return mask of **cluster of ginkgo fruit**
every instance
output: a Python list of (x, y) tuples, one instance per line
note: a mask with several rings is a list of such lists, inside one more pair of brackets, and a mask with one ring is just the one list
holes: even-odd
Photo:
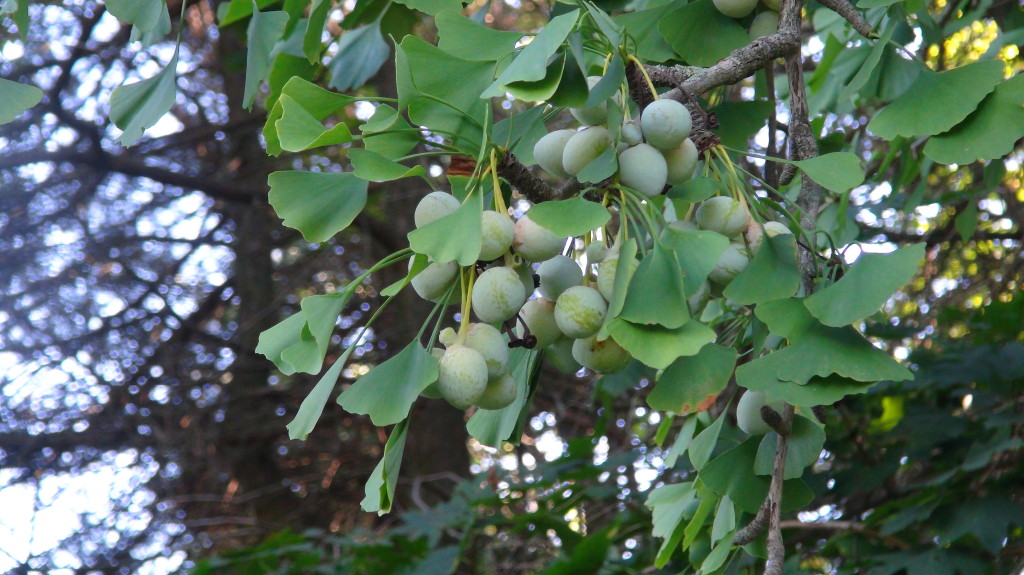
[[(627, 121), (622, 124), (618, 135), (617, 152), (618, 168), (617, 177), (619, 184), (651, 197), (661, 194), (665, 186), (681, 184), (692, 177), (698, 164), (699, 156), (697, 148), (689, 136), (692, 129), (692, 118), (687, 107), (675, 100), (661, 99), (653, 102), (644, 109), (638, 121)], [(564, 129), (550, 132), (538, 141), (534, 149), (534, 157), (544, 170), (557, 177), (579, 177), (585, 168), (604, 154), (615, 143), (615, 137), (605, 124), (608, 120), (607, 101), (596, 106), (570, 109), (571, 114), (586, 127), (582, 130)], [(601, 77), (593, 76), (587, 79), (592, 88), (600, 81)]]

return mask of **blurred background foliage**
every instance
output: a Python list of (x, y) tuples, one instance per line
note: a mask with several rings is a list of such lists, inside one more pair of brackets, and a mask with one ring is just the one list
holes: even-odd
[[(653, 537), (647, 497), (658, 486), (686, 481), (692, 466), (674, 453), (682, 420), (650, 409), (645, 401), (653, 374), (634, 369), (598, 380), (545, 367), (521, 445), (494, 450), (466, 440), (464, 415), (438, 400), (417, 402), (394, 514), (380, 518), (360, 511), (364, 481), (380, 457), (387, 436), (366, 420), (329, 407), (307, 441), (289, 441), (284, 427), (314, 382), (305, 375), (283, 376), (255, 351), (257, 334), (297, 309), (301, 297), (341, 287), (383, 256), (402, 247), (424, 185), (407, 179), (371, 188), (369, 209), (344, 233), (323, 244), (310, 244), (280, 223), (266, 202), (266, 175), (281, 168), (342, 169), (348, 164), (343, 148), (269, 159), (260, 144), (263, 108), (243, 109), (245, 20), (221, 27), (216, 16), (227, 2), (167, 2), (172, 22), (184, 22), (174, 107), (144, 140), (124, 150), (108, 117), (110, 92), (122, 82), (151, 76), (172, 57), (171, 39), (142, 49), (99, 2), (31, 2), (26, 40), (5, 20), (0, 76), (41, 86), (44, 102), (0, 128), (0, 567), (16, 573), (450, 573), (649, 573), (661, 541)], [(868, 82), (855, 99), (839, 102), (827, 86), (849, 82), (869, 47), (855, 43), (835, 57), (831, 74), (812, 87), (824, 148), (855, 150), (867, 160), (869, 183), (829, 202), (819, 223), (842, 243), (901, 245), (925, 241), (928, 258), (918, 277), (868, 327), (868, 334), (915, 370), (915, 381), (879, 386), (827, 409), (827, 443), (811, 474), (814, 502), (784, 522), (789, 573), (953, 574), (1019, 573), (1024, 565), (1024, 358), (1021, 235), (1024, 201), (1021, 140), (1004, 160), (955, 166), (935, 165), (912, 140), (891, 147), (865, 130), (898, 73)], [(1021, 71), (1022, 6), (1008, 0), (904, 1), (886, 7), (912, 16), (901, 40), (937, 71), (997, 53), (1012, 74)], [(359, 347), (342, 380), (351, 382), (413, 336), (426, 309), (414, 296), (400, 299)], [(547, 5), (512, 1), (470, 5), (492, 27), (528, 32), (547, 21)], [(335, 343), (347, 343), (380, 300), (377, 290), (399, 278), (387, 270), (364, 287), (340, 319)], [(434, 38), (432, 19), (401, 4), (390, 4), (381, 28), (397, 40), (409, 33)], [(360, 0), (335, 6), (326, 28), (332, 40), (382, 11), (384, 2)], [(844, 26), (821, 7), (808, 7), (807, 66), (821, 63), (829, 27)], [(386, 63), (355, 95), (394, 94), (394, 70)], [(680, 573), (701, 559), (699, 543), (659, 572)], [(358, 104), (340, 111), (334, 121), (354, 123), (373, 112)], [(739, 87), (713, 95), (717, 101), (750, 100), (750, 91)], [(313, 78), (324, 72), (294, 61), (293, 73)], [(752, 573), (755, 565), (738, 561), (724, 567), (729, 573)], [(447, 166), (424, 163), (439, 183)], [(713, 411), (717, 416), (736, 389), (731, 386)], [(756, 117), (743, 139), (765, 125)]]

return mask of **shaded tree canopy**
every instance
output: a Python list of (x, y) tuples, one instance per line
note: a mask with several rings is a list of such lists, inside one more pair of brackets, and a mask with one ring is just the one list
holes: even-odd
[[(578, 573), (693, 572), (772, 573), (1018, 573), (1024, 563), (1021, 445), (1024, 434), (1024, 299), (1021, 295), (1022, 147), (1021, 6), (1012, 2), (782, 2), (777, 26), (755, 40), (746, 31), (772, 3), (738, 19), (720, 14), (709, 0), (586, 4), (280, 1), (9, 2), (0, 35), (0, 299), (0, 498), (12, 501), (0, 545), (0, 566), (15, 572), (163, 572), (196, 567), (199, 572), (341, 572)], [(422, 397), (406, 404), (396, 386), (373, 405), (334, 398), (401, 351), (434, 343), (421, 324), (434, 308), (408, 288), (392, 295), (407, 266), (373, 267), (409, 246), (416, 204), (431, 189), (521, 213), (531, 204), (550, 207), (548, 228), (582, 230), (586, 204), (611, 208), (569, 248), (574, 256), (653, 220), (648, 241), (635, 230), (642, 275), (658, 264), (693, 276), (686, 250), (657, 238), (658, 218), (692, 219), (700, 200), (729, 192), (792, 229), (746, 278), (750, 289), (715, 287), (707, 308), (683, 303), (690, 326), (704, 322), (719, 348), (737, 350), (724, 378), (703, 378), (697, 350), (652, 360), (653, 338), (636, 340), (628, 369), (603, 375), (521, 347), (514, 351), (519, 402), (498, 419)], [(534, 144), (550, 130), (577, 128), (565, 108), (601, 104), (618, 120), (641, 111), (658, 94), (688, 105), (705, 177), (628, 201), (614, 150), (590, 165), (592, 178), (560, 179), (535, 165)], [(755, 365), (799, 348), (783, 319), (798, 312), (890, 354), (913, 376), (852, 377), (836, 368), (790, 391), (763, 441), (737, 428), (736, 400)], [(685, 282), (653, 274), (626, 313), (660, 330), (673, 309), (661, 286)], [(335, 364), (326, 409), (298, 434), (300, 406)], [(280, 325), (297, 325), (287, 344), (316, 349), (305, 368), (265, 343)], [(311, 178), (281, 174), (315, 174), (366, 200), (355, 209), (318, 195)], [(308, 305), (348, 297), (321, 343)], [(398, 436), (405, 442), (400, 476), (388, 478), (385, 464)], [(829, 324), (875, 292), (893, 284), (872, 309)], [(469, 308), (450, 308), (430, 317), (456, 329)], [(477, 267), (475, 251), (452, 291), (469, 290)], [(801, 303), (834, 287), (846, 298), (816, 307)], [(824, 344), (792, 364), (850, 351)], [(414, 274), (442, 247), (419, 245)], [(376, 426), (384, 405), (408, 415)], [(900, 264), (877, 254), (924, 254)], [(616, 79), (588, 88), (586, 75)], [(901, 266), (912, 280), (895, 291)]]

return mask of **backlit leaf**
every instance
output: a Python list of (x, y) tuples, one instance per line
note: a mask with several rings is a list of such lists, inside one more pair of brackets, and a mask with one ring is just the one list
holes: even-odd
[(356, 148), (349, 150), (348, 154), (352, 164), (355, 175), (362, 179), (377, 182), (391, 181), (408, 177), (421, 176), (426, 174), (425, 168), (418, 164), (412, 167), (405, 166), (374, 152), (365, 149)]
[(655, 241), (653, 248), (639, 264), (630, 281), (630, 285), (619, 317), (627, 321), (638, 324), (658, 325), (671, 329), (680, 327), (690, 319), (690, 314), (683, 282), (683, 274), (673, 251), (663, 245), (661, 241)]
[(435, 20), (439, 36), (438, 47), (451, 55), (474, 61), (497, 61), (514, 52), (517, 44), (524, 35), (518, 32), (496, 30), (476, 23), (460, 14), (458, 10), (446, 10), (436, 15)]
[(352, 135), (344, 121), (337, 123), (333, 128), (327, 129), (304, 107), (288, 95), (282, 95), (276, 105), (280, 105), (282, 114), (276, 125), (281, 148), (286, 151), (297, 152), (318, 147), (352, 142)]
[(685, 415), (707, 410), (727, 386), (737, 359), (737, 354), (734, 349), (714, 344), (706, 344), (697, 355), (681, 357), (672, 362), (658, 378), (655, 386), (647, 398), (648, 404), (654, 409)]
[(376, 366), (358, 379), (339, 396), (338, 404), (350, 413), (368, 415), (375, 426), (384, 426), (394, 424), (404, 420), (421, 391), (438, 378), (438, 361), (415, 340), (400, 352), (383, 363)]
[(714, 340), (715, 332), (707, 326), (695, 320), (688, 321), (678, 328), (671, 329), (656, 325), (637, 325), (621, 319), (616, 319), (608, 325), (608, 332), (619, 345), (631, 353), (634, 358), (655, 369), (665, 369), (678, 357), (697, 354), (704, 345)]
[[(683, 6), (662, 19), (659, 28), (663, 37), (681, 59), (695, 66), (710, 66), (727, 56), (734, 50), (748, 44), (750, 40), (746, 31), (737, 21), (724, 15), (715, 8), (712, 0), (700, 0)], [(708, 30), (714, 30), (714, 34), (709, 34)]]
[(427, 254), (434, 262), (446, 262), (454, 260), (462, 266), (473, 265), (479, 255), (482, 242), (482, 209), (479, 193), (469, 198), (454, 212), (408, 233), (410, 247), (417, 253)]
[(340, 91), (346, 91), (363, 86), (370, 78), (374, 76), (390, 55), (391, 51), (380, 30), (379, 21), (345, 33), (338, 43), (338, 49), (329, 66), (330, 76), (329, 86)]
[(368, 183), (351, 173), (320, 173), (297, 171), (280, 171), (271, 174), (267, 180), (270, 186), (269, 201), (285, 225), (301, 232), (306, 241), (319, 243), (325, 241), (350, 225), (366, 204)]
[(483, 98), (499, 97), (503, 94), (508, 84), (515, 82), (542, 80), (547, 74), (548, 59), (557, 51), (573, 28), (579, 16), (579, 10), (574, 11), (552, 18), (533, 39), (515, 58), (489, 87), (479, 95)]
[(604, 225), (609, 221), (611, 217), (607, 208), (601, 204), (587, 200), (582, 197), (578, 196), (567, 200), (542, 202), (530, 208), (529, 215), (531, 220), (541, 226), (549, 230), (556, 235), (566, 237), (583, 235)]
[(380, 515), (390, 512), (394, 500), (394, 496), (404, 452), (408, 427), (408, 419), (394, 427), (384, 448), (384, 455), (365, 484), (365, 496), (360, 505), (365, 512), (376, 512)]
[(1001, 158), (1010, 153), (1024, 131), (1024, 75), (1019, 74), (997, 85), (995, 89), (968, 118), (949, 131), (931, 138), (924, 147), (924, 153), (939, 163), (964, 165), (979, 161)]
[(725, 288), (722, 294), (740, 304), (749, 305), (758, 304), (773, 300), (792, 297), (800, 289), (801, 273), (797, 265), (796, 244), (795, 236), (788, 234), (780, 234), (773, 237), (764, 236), (760, 246), (748, 266), (739, 273)]
[(261, 12), (257, 10), (255, 0), (252, 1), (254, 9), (248, 28), (248, 45), (243, 103), (244, 108), (251, 108), (260, 84), (269, 76), (272, 50), (283, 35), (288, 21), (288, 15), (282, 11)]
[(175, 77), (179, 51), (176, 49), (168, 65), (153, 77), (131, 84), (119, 86), (112, 93), (110, 99), (110, 118), (123, 132), (118, 138), (118, 142), (125, 146), (129, 146), (143, 136), (145, 129), (152, 126), (169, 111), (174, 102), (176, 93)]
[(799, 161), (792, 162), (813, 180), (826, 189), (840, 193), (846, 192), (864, 182), (864, 175), (860, 162), (856, 155), (848, 152), (834, 152)]
[(877, 312), (894, 293), (914, 276), (924, 256), (924, 244), (920, 243), (884, 254), (878, 253), (863, 253), (839, 281), (813, 294), (804, 300), (805, 307), (826, 326), (840, 327), (854, 323)]
[(906, 92), (877, 114), (868, 125), (870, 131), (890, 141), (898, 136), (914, 137), (939, 134), (951, 129), (965, 119), (997, 85), (1003, 79), (1004, 65), (999, 59), (974, 63), (938, 73), (925, 68)]
[(33, 107), (40, 102), (43, 96), (43, 91), (37, 87), (0, 78), (0, 125), (9, 123), (26, 110)]

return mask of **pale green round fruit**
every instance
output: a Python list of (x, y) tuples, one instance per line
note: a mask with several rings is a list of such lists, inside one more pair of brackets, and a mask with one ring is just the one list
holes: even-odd
[[(456, 279), (459, 268), (455, 261), (440, 263), (431, 263), (411, 280), (414, 291), (422, 298), (431, 301), (436, 302), (444, 296), (452, 282)], [(410, 258), (409, 264), (410, 270), (414, 259)]]
[(674, 148), (662, 151), (664, 155), (668, 169), (667, 183), (671, 185), (678, 185), (692, 178), (695, 172), (699, 160), (697, 147), (690, 138), (686, 138), (680, 145)]
[[(555, 302), (544, 298), (539, 298), (527, 301), (519, 312), (519, 316), (525, 323), (530, 332), (536, 339), (536, 345), (534, 349), (544, 349), (551, 345), (564, 335), (558, 328), (554, 315)], [(526, 335), (521, 325), (516, 325), (516, 335), (521, 338)]]
[(528, 214), (524, 214), (514, 225), (513, 249), (524, 258), (531, 261), (540, 262), (550, 259), (562, 252), (568, 238), (558, 236), (549, 230), (537, 224), (530, 219)]
[(749, 263), (749, 256), (744, 245), (739, 242), (731, 242), (729, 246), (719, 259), (715, 266), (709, 274), (708, 278), (713, 282), (722, 286), (726, 285), (742, 271)]
[(457, 210), (461, 205), (457, 198), (446, 192), (434, 191), (422, 198), (415, 209), (414, 214), (414, 223), (417, 228), (424, 226), (450, 214)]
[(559, 371), (568, 374), (574, 374), (579, 371), (582, 366), (574, 359), (572, 352), (572, 348), (574, 344), (574, 340), (567, 338), (561, 338), (547, 348), (545, 356), (549, 363)]
[(631, 146), (636, 145), (643, 142), (643, 133), (640, 125), (636, 120), (631, 120), (623, 123), (621, 130), (621, 141)]
[[(618, 272), (619, 258), (618, 250), (615, 250), (614, 254), (610, 252), (598, 268), (597, 283), (597, 288), (600, 293), (606, 300), (610, 301), (614, 290), (615, 279)], [(638, 260), (633, 259), (627, 274), (631, 278), (636, 269), (639, 264)]]
[(611, 143), (611, 136), (606, 128), (599, 126), (592, 126), (574, 134), (565, 145), (563, 156), (563, 168), (566, 173), (574, 176), (591, 162), (607, 150)]
[(692, 120), (689, 110), (682, 104), (674, 100), (663, 99), (650, 103), (641, 114), (641, 127), (648, 144), (660, 149), (671, 149), (681, 144), (690, 134), (692, 130)]
[(575, 286), (564, 291), (559, 297), (556, 302), (554, 315), (557, 326), (566, 336), (577, 339), (589, 337), (595, 334), (600, 329), (607, 311), (607, 304), (601, 294), (595, 289), (585, 286)]
[[(608, 117), (607, 100), (595, 106), (582, 108), (570, 108), (570, 112), (581, 124), (589, 126), (594, 126), (606, 123)], [(592, 90), (602, 78), (601, 76), (589, 76), (587, 79), (588, 89)]]
[(563, 156), (566, 145), (570, 138), (576, 134), (576, 130), (565, 129), (551, 132), (539, 139), (534, 148), (534, 156), (541, 168), (553, 175), (560, 177), (567, 177), (570, 175), (563, 169)]
[(439, 362), (439, 374), (437, 384), (438, 390), (443, 398), (454, 406), (460, 409), (465, 409), (475, 404), (485, 391), (488, 379), (488, 373), (486, 361), (480, 353), (466, 346), (456, 344), (447, 349)]
[(755, 252), (760, 248), (765, 234), (769, 237), (774, 237), (778, 235), (787, 234), (792, 235), (791, 231), (785, 224), (775, 221), (770, 221), (766, 222), (762, 225), (752, 219), (746, 230), (746, 235), (749, 247), (751, 252)]
[(728, 237), (732, 237), (742, 232), (746, 227), (750, 218), (748, 213), (739, 201), (727, 196), (716, 196), (702, 202), (696, 211), (695, 220), (697, 225), (702, 229), (715, 231)]
[(743, 18), (747, 16), (753, 11), (757, 4), (757, 0), (713, 0), (715, 7), (723, 14), (732, 18)]
[(737, 425), (741, 430), (750, 435), (764, 435), (773, 429), (761, 418), (761, 408), (766, 405), (770, 405), (774, 410), (781, 413), (784, 406), (784, 401), (773, 402), (769, 404), (766, 400), (766, 393), (748, 390), (741, 396), (736, 408)]
[(482, 409), (491, 410), (502, 409), (512, 404), (517, 395), (517, 387), (515, 379), (510, 373), (504, 373), (488, 381), (485, 391), (475, 403)]
[(595, 335), (584, 339), (577, 339), (574, 343), (572, 349), (573, 358), (583, 366), (601, 374), (608, 374), (620, 371), (629, 365), (632, 360), (631, 354), (621, 347), (610, 337), (602, 341), (598, 341)]
[(507, 371), (509, 356), (507, 343), (499, 330), (488, 324), (480, 323), (472, 323), (467, 330), (464, 345), (479, 352), (485, 359), (487, 366), (489, 378), (494, 378)]
[(764, 5), (774, 11), (779, 12), (781, 8), (781, 0), (761, 0)]
[(472, 307), (477, 316), (482, 322), (491, 324), (503, 322), (516, 314), (525, 302), (526, 298), (525, 291), (517, 273), (512, 268), (501, 266), (486, 270), (475, 281), (472, 292)]
[(587, 245), (586, 252), (586, 259), (588, 264), (599, 264), (606, 258), (609, 251), (608, 246), (602, 241), (593, 241)]
[(492, 210), (485, 210), (482, 214), (482, 244), (478, 260), (489, 261), (498, 258), (508, 251), (514, 241), (514, 224), (509, 216)]
[(649, 197), (654, 197), (660, 195), (664, 188), (668, 177), (668, 167), (665, 158), (659, 150), (648, 144), (639, 144), (625, 150), (619, 154), (619, 179), (621, 184), (638, 191)]
[(540, 279), (539, 290), (542, 296), (550, 300), (557, 300), (558, 296), (570, 287), (577, 286), (582, 283), (583, 273), (579, 266), (574, 259), (563, 255), (558, 255), (540, 264), (537, 271)]
[(755, 16), (751, 24), (749, 32), (749, 36), (752, 41), (758, 38), (773, 34), (778, 31), (779, 13), (773, 10), (768, 10), (759, 13)]

